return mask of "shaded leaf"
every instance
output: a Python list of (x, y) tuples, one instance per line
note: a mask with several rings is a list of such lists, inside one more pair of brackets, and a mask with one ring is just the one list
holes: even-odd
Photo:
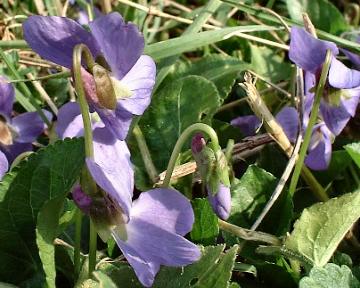
[(56, 275), (55, 262), (55, 248), (53, 243), (57, 235), (60, 214), (63, 208), (65, 198), (65, 194), (58, 197), (52, 199), (48, 201), (43, 205), (38, 214), (37, 220), (36, 239), (37, 245), (39, 249), (39, 254), (46, 277), (47, 287), (56, 287), (55, 282)]
[(36, 241), (35, 229), (38, 213), (45, 202), (49, 200), (65, 194), (70, 190), (77, 178), (84, 163), (83, 139), (67, 139), (64, 141), (59, 141), (29, 156), (27, 160), (22, 162), (14, 169), (4, 177), (0, 185), (0, 275), (0, 279), (7, 282), (11, 282), (16, 284), (33, 277), (37, 278), (37, 274), (43, 274), (43, 271), (38, 252)]
[(348, 153), (359, 168), (360, 168), (360, 143), (352, 143), (344, 146), (345, 149)]
[(193, 200), (192, 199), (192, 204), (194, 212), (195, 217), (195, 221), (192, 230), (190, 234), (192, 241), (206, 245), (215, 244), (217, 236), (219, 232), (218, 221), (217, 217), (213, 211), (212, 208), (207, 199), (202, 199), (198, 198)]

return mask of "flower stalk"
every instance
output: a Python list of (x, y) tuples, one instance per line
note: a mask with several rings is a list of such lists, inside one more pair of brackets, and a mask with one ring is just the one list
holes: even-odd
[[(299, 155), (290, 184), (289, 191), (289, 195), (294, 195), (297, 185), (298, 181), (304, 162), (305, 157), (309, 146), (314, 126), (317, 119), (318, 114), (320, 106), (321, 98), (323, 94), (324, 88), (329, 70), (332, 56), (331, 50), (327, 50), (326, 57), (321, 73), (319, 82), (317, 86), (314, 102), (309, 121), (305, 134), (303, 143), (300, 149)], [(316, 190), (319, 192), (325, 192), (323, 193), (318, 193), (319, 198), (323, 201), (325, 201), (329, 199), (327, 195), (324, 190)]]
[[(75, 89), (77, 94), (83, 121), (85, 146), (85, 157), (91, 159), (94, 157), (93, 146), (93, 139), (89, 107), (86, 99), (85, 92), (81, 75), (81, 67), (82, 57), (84, 56), (87, 67), (91, 70), (95, 64), (90, 51), (84, 44), (79, 44), (75, 46), (73, 53), (73, 63), (74, 75)], [(89, 257), (89, 277), (95, 269), (96, 262), (97, 242), (97, 233), (92, 221), (90, 221)], [(90, 195), (96, 195), (96, 184), (85, 167), (84, 166), (81, 182), (86, 184), (86, 193)], [(75, 259), (80, 258), (80, 249), (75, 251), (77, 254), (73, 256)], [(81, 230), (81, 225), (77, 225), (76, 228)], [(79, 234), (79, 231), (75, 232)]]
[(213, 128), (205, 124), (201, 123), (196, 123), (186, 128), (180, 136), (176, 143), (171, 155), (167, 168), (165, 178), (162, 187), (169, 187), (170, 185), (171, 176), (175, 167), (177, 160), (183, 146), (186, 142), (192, 135), (195, 132), (202, 132), (206, 134), (210, 137), (212, 150), (214, 151), (215, 155), (218, 155), (217, 151), (221, 150), (216, 132)]

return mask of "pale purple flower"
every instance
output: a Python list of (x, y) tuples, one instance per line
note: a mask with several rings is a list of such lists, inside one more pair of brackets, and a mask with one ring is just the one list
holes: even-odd
[[(73, 192), (73, 199), (81, 209), (92, 217), (97, 226), (99, 235), (104, 239), (108, 234), (112, 235), (142, 284), (147, 287), (151, 286), (161, 265), (180, 267), (192, 263), (200, 258), (200, 250), (196, 245), (182, 237), (191, 230), (194, 220), (194, 214), (189, 200), (176, 190), (172, 189), (155, 189), (142, 193), (138, 199), (132, 202), (134, 183), (134, 174), (130, 158), (130, 153), (125, 142), (118, 139), (100, 122), (94, 120), (93, 127), (93, 134), (94, 158), (86, 158), (87, 167), (98, 186), (106, 193), (105, 197), (97, 198), (91, 198), (84, 194), (77, 186)], [(61, 138), (79, 136), (83, 135), (83, 125), (79, 107), (77, 103), (69, 103), (60, 108), (58, 118), (57, 132)]]
[(9, 168), (9, 164), (5, 154), (4, 153), (0, 151), (0, 180), (1, 180), (8, 170)]
[[(208, 196), (208, 200), (211, 205), (213, 210), (219, 218), (225, 220), (229, 218), (231, 209), (231, 198), (230, 187), (222, 183), (222, 179), (217, 174), (215, 165), (217, 165), (214, 152), (208, 147), (206, 147), (206, 141), (201, 133), (196, 133), (192, 139), (191, 145), (192, 153), (195, 159), (199, 170), (201, 175), (202, 180), (206, 186)], [(216, 187), (216, 189), (212, 189), (211, 186)], [(214, 183), (210, 183), (211, 181), (215, 181), (215, 185)], [(223, 168), (227, 170), (227, 167)]]
[[(7, 83), (5, 77), (0, 77), (0, 149), (6, 156), (10, 164), (21, 153), (32, 150), (32, 143), (45, 129), (47, 127), (37, 112), (28, 112), (12, 117), (12, 113), (15, 94), (15, 90), (11, 83)], [(52, 115), (49, 111), (43, 110), (46, 117), (51, 121)]]
[(310, 91), (314, 89), (320, 74), (325, 59), (327, 48), (332, 51), (332, 56), (328, 79), (321, 102), (320, 109), (320, 115), (329, 129), (334, 135), (338, 135), (346, 125), (350, 118), (354, 116), (360, 95), (360, 71), (349, 69), (334, 57), (340, 52), (334, 43), (317, 39), (302, 28), (296, 27), (292, 27), (291, 34), (289, 57), (294, 63), (305, 71), (307, 77), (312, 78), (313, 85), (308, 85), (305, 92), (308, 98), (304, 101), (309, 103), (308, 108), (312, 106), (314, 93)]
[(119, 13), (111, 13), (100, 17), (89, 23), (90, 32), (86, 30), (79, 24), (72, 19), (54, 16), (30, 16), (27, 21), (23, 24), (24, 38), (33, 50), (46, 59), (71, 69), (73, 49), (79, 43), (85, 44), (90, 50), (94, 58), (105, 60), (110, 68), (112, 76), (119, 81), (126, 97), (118, 99), (115, 110), (104, 108), (93, 100), (97, 98), (93, 83), (94, 79), (90, 74), (85, 81), (90, 89), (86, 89), (90, 106), (97, 112), (104, 123), (114, 134), (118, 139), (122, 140), (126, 137), (133, 115), (141, 115), (150, 103), (152, 89), (155, 83), (156, 68), (153, 60), (148, 56), (142, 55), (144, 47), (144, 39), (134, 24), (125, 22)]
[(231, 210), (231, 196), (230, 187), (223, 185), (220, 181), (219, 185), (218, 190), (213, 193), (211, 191), (209, 186), (207, 186), (208, 194), (208, 200), (211, 205), (213, 210), (218, 217), (223, 220), (227, 220), (229, 218)]

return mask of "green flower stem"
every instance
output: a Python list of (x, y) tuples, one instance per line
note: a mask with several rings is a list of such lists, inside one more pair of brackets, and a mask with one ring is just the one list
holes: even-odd
[(211, 140), (211, 144), (212, 148), (216, 155), (218, 154), (217, 151), (221, 150), (218, 139), (217, 135), (214, 129), (208, 125), (201, 123), (195, 123), (185, 129), (178, 139), (174, 148), (171, 155), (167, 168), (165, 177), (163, 183), (162, 187), (169, 187), (172, 174), (175, 167), (176, 162), (179, 155), (183, 146), (189, 138), (195, 132), (204, 132), (209, 136)]
[(255, 231), (243, 228), (232, 224), (227, 222), (220, 219), (218, 219), (219, 228), (224, 231), (228, 232), (242, 239), (250, 241), (254, 241), (267, 243), (275, 246), (279, 246), (282, 244), (280, 239), (273, 235), (267, 233)]
[(97, 233), (96, 228), (92, 220), (90, 218), (90, 222), (89, 249), (89, 268), (88, 266), (89, 271), (88, 272), (89, 278), (91, 277), (92, 273), (95, 269), (96, 265), (96, 261), (97, 243)]
[(137, 142), (139, 149), (141, 155), (148, 175), (153, 184), (156, 183), (158, 173), (154, 164), (152, 160), (151, 155), (149, 150), (144, 136), (138, 124), (136, 124), (133, 129), (133, 134)]
[[(93, 139), (90, 115), (88, 104), (86, 98), (81, 75), (81, 70), (82, 56), (84, 56), (87, 67), (91, 70), (95, 63), (89, 50), (84, 44), (79, 44), (75, 46), (73, 53), (73, 64), (75, 87), (77, 94), (83, 120), (84, 129), (85, 151), (86, 158), (94, 158), (93, 145)], [(97, 232), (91, 220), (90, 222), (89, 256), (89, 267), (88, 272), (90, 277), (95, 268), (96, 263), (97, 241)], [(85, 167), (83, 170), (81, 182), (83, 188), (87, 188), (83, 191), (90, 195), (95, 195), (97, 190), (96, 185), (89, 172)]]
[[(321, 73), (320, 79), (316, 90), (313, 107), (311, 113), (308, 125), (305, 134), (303, 143), (300, 149), (299, 156), (291, 180), (290, 184), (289, 193), (291, 196), (294, 195), (297, 185), (298, 181), (303, 165), (304, 161), (310, 142), (313, 131), (313, 128), (317, 119), (318, 114), (320, 106), (321, 98), (322, 97), (330, 65), (332, 54), (330, 50), (328, 50), (326, 56), (324, 64)], [(324, 190), (317, 190), (324, 192), (320, 195), (318, 195), (323, 202), (329, 199)], [(310, 174), (304, 169), (305, 173)]]
[[(37, 111), (37, 112), (47, 126), (50, 127), (51, 123), (47, 118), (41, 108), (38, 104), (36, 100), (33, 96), (31, 92), (25, 83), (19, 83), (18, 86), (20, 90), (24, 95), (26, 99), (17, 99), (22, 106), (27, 110), (30, 110), (27, 108), (32, 108)], [(19, 79), (21, 78), (17, 70), (14, 66), (13, 64), (0, 47), (0, 56), (3, 60), (9, 69), (12, 75), (15, 79)], [(0, 43), (2, 42), (1, 40)]]
[(73, 65), (74, 73), (75, 89), (77, 93), (82, 116), (84, 125), (85, 152), (86, 157), (93, 158), (93, 142), (91, 122), (89, 109), (86, 98), (81, 75), (81, 65), (82, 57), (84, 54), (86, 63), (91, 70), (95, 63), (88, 48), (83, 44), (79, 44), (75, 46), (73, 53)]
[(77, 209), (75, 217), (75, 238), (74, 255), (74, 259), (75, 277), (76, 280), (79, 275), (80, 271), (80, 262), (81, 244), (81, 240), (82, 220), (82, 211), (81, 213), (80, 209)]

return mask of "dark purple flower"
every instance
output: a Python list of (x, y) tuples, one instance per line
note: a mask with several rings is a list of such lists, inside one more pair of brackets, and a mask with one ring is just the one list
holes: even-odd
[(230, 122), (231, 125), (239, 128), (242, 133), (245, 137), (250, 136), (254, 136), (261, 125), (261, 122), (256, 115), (248, 115), (246, 116), (241, 116), (234, 119)]
[(114, 86), (121, 94), (117, 100), (115, 109), (113, 110), (102, 107), (95, 101), (91, 101), (97, 98), (94, 80), (91, 75), (85, 80), (90, 88), (86, 90), (90, 106), (96, 111), (105, 124), (114, 134), (118, 139), (122, 140), (126, 137), (133, 115), (141, 115), (150, 103), (152, 89), (155, 83), (156, 68), (153, 60), (148, 56), (142, 55), (144, 47), (144, 39), (134, 24), (125, 22), (119, 13), (111, 13), (105, 16), (101, 16), (89, 23), (90, 33), (79, 24), (71, 19), (54, 16), (30, 16), (23, 26), (25, 39), (31, 47), (35, 51), (44, 58), (71, 69), (72, 65), (72, 55), (74, 47), (78, 44), (82, 43), (88, 46), (94, 58), (105, 59), (110, 68)]
[[(6, 83), (6, 79), (2, 77), (0, 80), (0, 149), (6, 156), (10, 164), (20, 153), (32, 150), (32, 143), (46, 128), (45, 124), (37, 112), (26, 112), (14, 117), (11, 116), (15, 94), (14, 88), (11, 83)], [(44, 109), (43, 112), (51, 122), (52, 114)]]
[(292, 27), (291, 32), (291, 38), (289, 56), (294, 63), (305, 70), (307, 81), (306, 90), (305, 109), (311, 110), (316, 83), (321, 71), (325, 58), (327, 49), (331, 49), (333, 56), (331, 62), (328, 79), (321, 102), (320, 109), (321, 115), (325, 123), (333, 134), (338, 135), (343, 129), (351, 117), (353, 117), (360, 97), (360, 72), (348, 68), (334, 57), (340, 52), (334, 43), (317, 39), (303, 29), (298, 27)]
[[(217, 167), (219, 164), (212, 149), (206, 146), (206, 141), (201, 133), (196, 133), (192, 139), (191, 146), (193, 156), (197, 164), (197, 168), (200, 172), (201, 178), (206, 187), (208, 195), (208, 199), (214, 211), (220, 219), (226, 220), (230, 216), (231, 206), (231, 196), (230, 189), (229, 185), (226, 185), (222, 182), (225, 182), (219, 171), (222, 170), (228, 169), (227, 163), (220, 169)], [(226, 182), (229, 182), (228, 173), (225, 173), (225, 177), (227, 177)]]
[[(308, 153), (305, 159), (305, 164), (310, 168), (314, 170), (326, 170), (329, 164), (331, 157), (332, 148), (332, 144), (334, 136), (332, 132), (328, 129), (324, 122), (322, 121), (313, 128), (310, 144), (308, 148)], [(282, 127), (290, 142), (294, 143), (299, 132), (300, 123), (298, 114), (295, 108), (291, 107), (285, 107), (276, 115), (276, 119)], [(310, 112), (311, 108), (309, 110), (309, 104), (305, 103), (305, 109), (303, 124), (303, 130), (305, 130), (307, 126), (309, 117), (308, 113)], [(239, 117), (235, 119), (242, 118)]]
[[(299, 119), (298, 114), (295, 108), (291, 107), (284, 107), (276, 116), (276, 120), (280, 123), (285, 133), (291, 142), (294, 142), (296, 138), (299, 124)], [(246, 116), (241, 116), (236, 118), (231, 121), (231, 125), (240, 128), (240, 131), (246, 136), (251, 136), (255, 135), (261, 124), (261, 122), (256, 115), (248, 115)]]

